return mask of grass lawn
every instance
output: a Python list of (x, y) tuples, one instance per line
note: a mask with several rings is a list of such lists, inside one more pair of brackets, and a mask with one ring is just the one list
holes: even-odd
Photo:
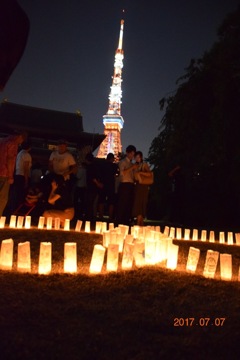
[[(1, 359), (133, 359), (139, 360), (160, 359), (240, 359), (240, 283), (237, 279), (240, 262), (240, 247), (187, 241), (173, 241), (180, 246), (177, 271), (171, 271), (159, 266), (147, 267), (125, 271), (120, 270), (116, 273), (106, 273), (105, 264), (101, 275), (89, 275), (89, 266), (94, 244), (102, 242), (102, 235), (59, 231), (0, 229), (0, 240), (14, 238), (14, 266), (12, 271), (0, 271), (0, 343)], [(207, 279), (201, 276), (207, 248), (233, 254), (233, 281), (229, 282), (219, 280), (219, 264), (215, 280)], [(73, 275), (62, 274), (63, 266), (63, 246), (66, 241), (77, 242), (78, 260), (78, 274)], [(40, 241), (52, 241), (53, 266), (51, 275), (37, 275), (39, 248)], [(29, 240), (31, 244), (32, 274), (24, 274), (16, 272), (17, 244)], [(197, 275), (187, 274), (185, 270), (189, 245), (201, 248), (201, 253)]]

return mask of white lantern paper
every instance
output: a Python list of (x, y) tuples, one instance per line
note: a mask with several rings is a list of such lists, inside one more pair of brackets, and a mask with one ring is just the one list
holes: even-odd
[(171, 226), (170, 231), (169, 237), (173, 239), (175, 238), (175, 229), (176, 228), (172, 227)]
[(48, 274), (51, 272), (52, 254), (52, 244), (49, 242), (41, 242), (40, 245), (39, 263), (38, 272), (40, 274)]
[(156, 240), (156, 248), (155, 257), (156, 263), (158, 263), (166, 260), (167, 258), (168, 240), (168, 238), (164, 237), (163, 237)]
[(215, 236), (214, 231), (210, 231), (210, 235), (209, 242), (215, 242)]
[(95, 245), (94, 246), (93, 253), (92, 255), (89, 272), (92, 273), (100, 273), (102, 269), (104, 260), (105, 253), (106, 249), (101, 245), (97, 245), (99, 244)]
[(44, 228), (44, 224), (45, 218), (42, 216), (39, 217), (38, 225), (38, 229), (43, 229)]
[(85, 224), (85, 232), (89, 233), (90, 231), (90, 221), (86, 221)]
[(119, 228), (121, 233), (123, 234), (124, 238), (128, 235), (129, 230), (129, 226), (125, 225), (119, 225), (118, 228)]
[(17, 219), (16, 215), (11, 215), (10, 220), (9, 227), (11, 228), (15, 228), (16, 226), (16, 217)]
[(208, 250), (207, 252), (205, 264), (203, 272), (203, 276), (204, 276), (208, 278), (214, 278), (217, 266), (218, 259), (219, 255), (219, 252), (211, 250)]
[(67, 273), (76, 273), (77, 271), (77, 244), (73, 242), (69, 242), (71, 243), (65, 243), (64, 246), (64, 272)]
[(76, 232), (80, 232), (81, 230), (82, 225), (82, 221), (81, 220), (77, 220), (77, 221), (75, 229)]
[(133, 235), (129, 234), (125, 237), (125, 242), (132, 243), (133, 243), (134, 240)]
[(201, 241), (206, 241), (207, 237), (207, 231), (206, 230), (202, 230), (201, 233)]
[(114, 230), (114, 223), (109, 223), (109, 230)]
[(167, 226), (165, 226), (164, 231), (164, 236), (165, 234), (168, 238), (169, 234), (169, 227)]
[[(54, 228), (55, 230), (59, 230), (60, 228), (60, 218), (56, 217), (58, 218), (54, 218)], [(69, 230), (69, 228), (70, 224), (68, 224), (65, 220), (64, 226), (64, 230)]]
[(156, 240), (151, 238), (147, 238), (145, 242), (145, 264), (150, 265), (154, 265), (156, 262), (156, 253), (155, 255), (156, 249)]
[(134, 238), (134, 239), (138, 238), (139, 234), (140, 226), (136, 225), (135, 224), (132, 228), (133, 230), (133, 234), (132, 234)]
[(221, 279), (224, 280), (228, 280), (228, 281), (232, 279), (232, 255), (230, 254), (220, 254), (220, 271)]
[(190, 247), (189, 250), (187, 263), (186, 268), (187, 271), (196, 272), (196, 270), (200, 255), (200, 249), (192, 247)]
[(189, 240), (190, 238), (190, 229), (185, 229), (184, 232), (184, 240)]
[(13, 239), (5, 239), (7, 240), (3, 240), (1, 244), (0, 261), (0, 269), (5, 270), (12, 270), (13, 260)]
[(64, 231), (69, 231), (70, 229), (70, 219), (65, 219), (64, 224)]
[(51, 230), (52, 228), (52, 217), (47, 217), (47, 227), (46, 225), (47, 230)]
[(5, 216), (1, 216), (0, 219), (0, 228), (4, 228), (5, 227), (6, 217)]
[(106, 222), (102, 222), (102, 226), (101, 230), (102, 234), (104, 231), (107, 231), (107, 223)]
[(107, 256), (107, 271), (117, 271), (118, 268), (119, 246), (118, 244), (110, 244), (108, 245)]
[(110, 231), (106, 230), (108, 231), (104, 231), (103, 234), (103, 245), (104, 247), (108, 247), (108, 246), (110, 242)]
[(168, 269), (175, 270), (177, 268), (178, 258), (178, 254), (179, 246), (173, 244), (171, 240), (168, 240), (167, 258), (167, 262), (166, 266)]
[(18, 250), (17, 267), (18, 271), (23, 272), (31, 272), (31, 264), (30, 247), (30, 243), (31, 242), (27, 241), (26, 242), (18, 244)]
[(102, 229), (102, 222), (100, 221), (96, 221), (95, 228), (95, 232), (99, 234), (101, 233)]
[(228, 232), (228, 245), (233, 245), (233, 233), (232, 232)]
[(26, 229), (30, 229), (31, 227), (31, 216), (26, 216), (25, 219), (25, 227)]
[(134, 249), (133, 253), (136, 266), (140, 267), (145, 265), (145, 243), (143, 242), (135, 242), (134, 245)]
[(156, 226), (155, 227), (155, 231), (157, 232), (161, 232), (160, 226), (158, 225)]
[(219, 235), (219, 242), (223, 244), (224, 242), (225, 244), (225, 233), (224, 232), (220, 232)]
[(123, 249), (124, 240), (124, 236), (121, 232), (120, 234), (117, 234), (116, 241), (118, 242), (116, 242), (119, 246), (119, 252), (122, 253)]
[(193, 229), (192, 241), (193, 240), (194, 241), (198, 240), (198, 229)]
[(179, 240), (183, 239), (182, 238), (182, 229), (181, 228), (177, 228), (177, 233), (176, 238)]
[(134, 258), (133, 254), (134, 248), (134, 244), (132, 243), (125, 242), (123, 251), (122, 264), (122, 268), (123, 270), (130, 269), (132, 268), (133, 262), (133, 258)]
[(115, 230), (110, 230), (110, 243), (115, 244), (117, 244), (117, 231)]
[(25, 216), (18, 216), (17, 221), (17, 228), (20, 229), (23, 227), (24, 217)]
[(240, 245), (240, 233), (235, 233), (236, 245)]

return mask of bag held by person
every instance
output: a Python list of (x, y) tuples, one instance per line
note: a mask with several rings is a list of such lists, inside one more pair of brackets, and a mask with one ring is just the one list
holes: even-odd
[(135, 178), (138, 183), (144, 185), (149, 185), (153, 184), (154, 180), (154, 175), (152, 171), (147, 172), (145, 173), (149, 175), (147, 176), (143, 175), (143, 173), (136, 172), (135, 174)]

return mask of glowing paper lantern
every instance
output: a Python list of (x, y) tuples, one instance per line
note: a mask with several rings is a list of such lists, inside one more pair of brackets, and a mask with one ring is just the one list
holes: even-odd
[(238, 245), (240, 245), (240, 233), (236, 233), (235, 236), (237, 246)]
[(95, 230), (96, 233), (100, 234), (102, 229), (102, 222), (98, 221), (96, 221)]
[(190, 247), (189, 250), (188, 258), (186, 268), (186, 270), (193, 272), (197, 271), (196, 270), (199, 259), (200, 254), (200, 250), (196, 248), (192, 247)]
[(156, 240), (151, 238), (147, 239), (146, 238), (145, 245), (145, 264), (152, 265), (154, 265), (156, 262), (156, 258), (155, 254), (156, 250)]
[(168, 240), (170, 238), (163, 237), (156, 240), (156, 246), (155, 257), (156, 263), (158, 263), (166, 260), (167, 258)]
[(138, 238), (140, 227), (141, 226), (134, 225), (131, 229), (133, 230), (133, 234), (132, 234), (135, 239)]
[(30, 247), (30, 243), (31, 242), (27, 241), (26, 242), (18, 244), (18, 252), (17, 267), (18, 271), (23, 272), (31, 272), (31, 264)]
[(133, 253), (136, 266), (140, 267), (145, 265), (145, 243), (143, 242), (135, 242), (134, 244), (134, 248)]
[(90, 221), (86, 221), (85, 224), (85, 232), (89, 233), (90, 231)]
[(64, 246), (64, 272), (67, 273), (76, 273), (77, 271), (77, 244), (75, 243), (65, 243)]
[(131, 243), (125, 242), (123, 251), (122, 264), (122, 269), (127, 270), (125, 269), (130, 269), (132, 268), (134, 256), (133, 257), (134, 245), (135, 244)]
[(181, 228), (177, 228), (177, 233), (176, 237), (178, 240), (182, 239), (182, 229)]
[(155, 230), (156, 232), (160, 232), (161, 230), (159, 225), (157, 225), (156, 227), (155, 225)]
[(121, 252), (122, 254), (124, 241), (124, 236), (121, 232), (120, 234), (117, 234), (116, 241), (118, 242), (116, 242), (119, 246), (119, 252)]
[(198, 240), (198, 229), (193, 229), (192, 241), (193, 240), (194, 241)]
[(189, 240), (190, 238), (190, 229), (185, 229), (184, 232), (184, 240)]
[(233, 245), (233, 233), (232, 232), (228, 232), (228, 245)]
[(13, 260), (13, 239), (5, 239), (7, 240), (3, 240), (1, 244), (0, 261), (0, 269), (5, 270), (12, 270)]
[(16, 226), (16, 217), (17, 219), (16, 215), (11, 215), (10, 220), (9, 227), (11, 228), (15, 228)]
[(0, 221), (0, 228), (4, 228), (5, 226), (6, 217), (5, 216), (1, 216)]
[(107, 223), (106, 222), (102, 222), (102, 226), (101, 230), (102, 234), (104, 231), (107, 231)]
[(92, 273), (100, 273), (102, 269), (104, 260), (105, 253), (106, 249), (101, 245), (97, 245), (99, 244), (95, 245), (94, 246), (93, 253), (92, 255), (89, 272)]
[(49, 242), (41, 242), (40, 245), (39, 263), (38, 272), (40, 274), (49, 274), (51, 271), (52, 253), (52, 244)]
[(210, 235), (209, 242), (215, 242), (215, 236), (214, 231), (210, 231)]
[(225, 236), (224, 232), (220, 232), (219, 235), (219, 242), (221, 243), (225, 243)]
[(125, 237), (125, 242), (129, 243), (133, 243), (134, 237), (133, 239), (133, 235), (129, 234)]
[(31, 227), (31, 216), (26, 216), (25, 219), (25, 227), (26, 229), (30, 229)]
[(173, 239), (175, 238), (175, 229), (176, 228), (172, 227), (171, 226), (170, 231), (169, 237)]
[(128, 235), (129, 230), (129, 226), (125, 225), (119, 225), (120, 232), (123, 234), (124, 238)]
[(103, 245), (104, 247), (108, 247), (108, 246), (110, 243), (110, 231), (106, 230), (108, 231), (104, 231), (103, 234)]
[(111, 244), (111, 242), (108, 246), (107, 257), (107, 271), (117, 271), (118, 267), (119, 248), (118, 244)]
[(114, 230), (114, 223), (109, 223), (109, 230)]
[(168, 238), (169, 234), (169, 227), (167, 226), (165, 226), (164, 231), (164, 236), (165, 234)]
[(64, 231), (69, 231), (70, 229), (70, 219), (65, 219), (64, 224)]
[(18, 216), (17, 221), (17, 228), (19, 229), (23, 227), (24, 217), (25, 216)]
[(51, 230), (52, 228), (52, 217), (47, 217), (47, 228), (46, 226), (47, 230)]
[(220, 254), (220, 271), (221, 279), (224, 280), (231, 280), (232, 278), (232, 255), (230, 254)]
[(178, 258), (178, 254), (179, 246), (172, 244), (172, 241), (170, 240), (168, 240), (167, 257), (167, 262), (166, 267), (169, 269), (175, 270), (177, 267)]
[(38, 229), (43, 229), (44, 227), (45, 218), (42, 216), (39, 217), (38, 225)]
[(207, 252), (205, 264), (203, 272), (203, 276), (204, 276), (208, 278), (214, 278), (217, 266), (218, 259), (219, 255), (219, 252), (211, 250), (208, 250)]
[[(54, 228), (55, 230), (59, 230), (60, 228), (60, 218), (54, 218)], [(64, 230), (70, 230), (69, 229), (69, 225), (65, 220), (64, 226)], [(66, 229), (65, 228), (66, 226)]]
[(202, 230), (201, 233), (201, 241), (206, 241), (207, 237), (207, 231), (206, 230)]
[(82, 225), (82, 221), (81, 220), (77, 220), (77, 221), (75, 229), (76, 232), (80, 232), (81, 230)]
[(115, 244), (117, 244), (117, 231), (115, 230), (111, 230), (109, 231), (110, 233), (110, 243)]

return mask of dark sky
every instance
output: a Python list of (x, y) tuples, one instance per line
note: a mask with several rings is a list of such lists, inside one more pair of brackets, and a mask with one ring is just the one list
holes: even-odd
[(29, 38), (23, 57), (11, 77), (1, 97), (7, 97), (9, 101), (21, 104), (69, 112), (74, 112), (79, 109), (82, 113), (84, 130), (88, 132), (103, 133), (102, 115), (106, 113), (108, 106), (108, 97), (112, 80), (114, 57), (118, 42), (121, 14), (121, 9), (126, 8), (123, 45), (124, 51), (122, 114), (125, 122), (122, 132), (123, 151), (128, 144), (133, 144), (147, 156), (153, 138), (158, 134), (158, 130), (163, 113), (159, 110), (159, 100), (168, 93), (176, 89), (175, 81), (183, 74), (191, 59), (201, 57), (205, 50), (209, 49), (217, 38), (216, 32), (226, 15), (237, 8), (240, 0), (66, 0), (19, 0), (19, 3), (28, 15), (31, 25)]

